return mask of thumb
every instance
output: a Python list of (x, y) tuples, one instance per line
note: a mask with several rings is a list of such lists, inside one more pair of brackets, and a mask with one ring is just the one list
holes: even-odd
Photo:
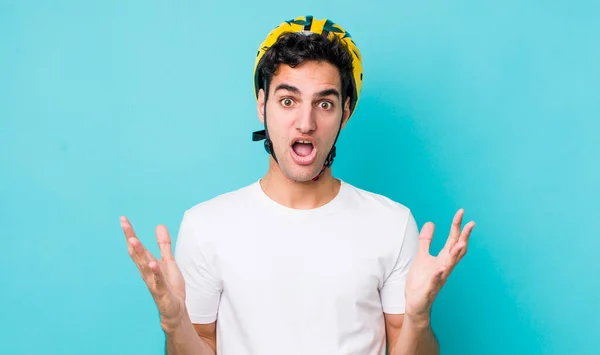
[(433, 235), (435, 229), (435, 225), (431, 222), (427, 222), (423, 227), (420, 233), (419, 238), (419, 253), (429, 255), (430, 247)]

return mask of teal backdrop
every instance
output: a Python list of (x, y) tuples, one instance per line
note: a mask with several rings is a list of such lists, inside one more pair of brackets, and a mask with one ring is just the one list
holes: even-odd
[(0, 1), (0, 228), (2, 250), (0, 280), (0, 354), (162, 354), (164, 341), (154, 304), (128, 255), (118, 216), (129, 216), (143, 241), (156, 253), (154, 226), (164, 222), (175, 238), (184, 210), (206, 199), (256, 181), (266, 170), (268, 157), (260, 143), (251, 142), (251, 132), (260, 128), (253, 95), (252, 72), (256, 50), (266, 33), (282, 21), (306, 14), (334, 19), (350, 32), (364, 55), (365, 85), (358, 109), (340, 139), (334, 171), (337, 176), (360, 187), (388, 196), (412, 208), (420, 226), (431, 220), (437, 227), (431, 252), (437, 253), (445, 240), (453, 214), (460, 206), (477, 223), (467, 255), (456, 269), (435, 303), (432, 322), (444, 354), (470, 355), (543, 354), (598, 354), (600, 334), (599, 275), (600, 167), (600, 3), (596, 1), (325, 1), (279, 2), (271, 1)]

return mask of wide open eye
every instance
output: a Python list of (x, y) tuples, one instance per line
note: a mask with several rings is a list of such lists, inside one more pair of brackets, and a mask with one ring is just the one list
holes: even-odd
[(285, 107), (291, 107), (293, 104), (293, 100), (289, 98), (284, 98), (280, 100), (281, 105)]
[(333, 104), (331, 102), (327, 101), (323, 101), (319, 103), (319, 107), (322, 109), (326, 110), (330, 110), (333, 106)]

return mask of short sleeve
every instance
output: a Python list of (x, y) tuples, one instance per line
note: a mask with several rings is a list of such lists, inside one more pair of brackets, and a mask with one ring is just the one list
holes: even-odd
[(192, 323), (199, 324), (207, 324), (216, 321), (222, 289), (216, 266), (211, 261), (215, 259), (211, 256), (212, 249), (209, 243), (203, 237), (203, 233), (195, 225), (192, 215), (186, 211), (181, 222), (176, 243), (175, 252), (175, 259), (185, 281), (186, 293), (186, 306)]
[(411, 213), (409, 213), (404, 233), (403, 241), (394, 266), (390, 274), (384, 282), (380, 292), (383, 312), (390, 314), (404, 314), (406, 305), (405, 289), (406, 277), (413, 260), (418, 250), (419, 245), (418, 243), (419, 233), (416, 221)]

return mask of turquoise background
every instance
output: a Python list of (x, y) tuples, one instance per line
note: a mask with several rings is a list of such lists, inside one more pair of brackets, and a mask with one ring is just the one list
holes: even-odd
[(334, 170), (337, 176), (360, 187), (386, 195), (412, 208), (420, 225), (430, 220), (437, 224), (432, 253), (442, 248), (454, 211), (464, 206), (467, 218), (477, 222), (468, 253), (449, 280), (435, 304), (432, 322), (445, 354), (598, 354), (597, 342), (600, 337), (599, 274), (600, 166), (600, 3), (596, 1), (316, 1), (288, 2), (262, 1), (0, 1), (0, 217), (2, 250), (0, 280), (0, 354), (161, 354), (164, 340), (152, 300), (128, 254), (118, 220), (122, 213), (130, 217), (142, 240), (157, 252), (153, 231), (157, 223), (165, 223), (175, 237), (184, 210), (203, 200), (258, 180), (266, 170), (268, 158), (260, 143), (251, 142), (251, 131), (259, 129), (252, 89), (252, 72), (256, 50), (266, 33), (283, 20), (306, 14), (332, 18), (350, 32), (364, 54), (365, 86), (356, 114), (341, 136)]

